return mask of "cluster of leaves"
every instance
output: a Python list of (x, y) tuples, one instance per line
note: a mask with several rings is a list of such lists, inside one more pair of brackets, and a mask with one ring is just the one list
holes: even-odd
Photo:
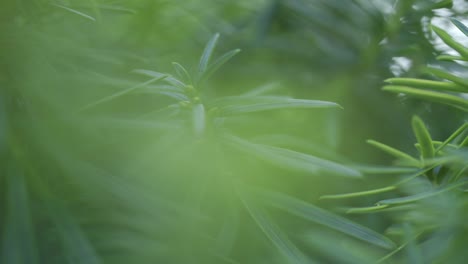
[[(466, 173), (466, 123), (442, 142), (435, 141), (420, 118), (414, 117), (413, 125), (421, 160), (374, 140), (369, 143), (399, 158), (397, 165), (387, 168), (348, 166), (333, 153), (325, 158), (323, 148), (318, 151), (310, 146), (309, 138), (295, 137), (288, 123), (304, 109), (334, 111), (341, 107), (333, 102), (292, 98), (281, 94), (275, 85), (262, 86), (237, 95), (223, 95), (230, 82), (220, 73), (217, 83), (206, 81), (225, 63), (240, 51), (234, 50), (212, 60), (220, 35), (215, 35), (207, 45), (194, 71), (173, 62), (175, 75), (153, 71), (146, 68), (163, 68), (168, 42), (182, 57), (191, 59), (194, 44), (187, 35), (201, 42), (208, 33), (220, 29), (242, 36), (244, 23), (236, 24), (219, 17), (199, 35), (204, 16), (212, 17), (209, 0), (197, 8), (184, 1), (134, 1), (124, 4), (117, 1), (57, 1), (41, 0), (28, 5), (20, 1), (2, 2), (2, 30), (9, 41), (0, 41), (6, 72), (0, 74), (1, 95), (0, 140), (1, 189), (5, 194), (0, 199), (2, 245), (0, 263), (300, 263), (323, 262), (369, 263), (391, 260), (414, 263), (435, 260), (462, 261), (467, 203), (463, 193)], [(281, 74), (298, 78), (294, 71), (311, 75), (308, 62), (328, 60), (314, 66), (317, 77), (327, 72), (337, 79), (335, 69), (354, 68), (358, 59), (361, 71), (351, 73), (359, 81), (380, 60), (382, 33), (391, 44), (401, 48), (417, 41), (423, 42), (419, 21), (434, 9), (449, 6), (452, 1), (392, 1), (398, 11), (382, 17), (382, 10), (365, 1), (247, 1), (238, 3), (254, 20), (259, 39), (273, 50), (267, 55), (284, 60), (266, 60), (268, 78), (276, 78), (276, 64), (282, 65)], [(395, 183), (379, 189), (342, 195), (324, 195), (322, 200), (357, 197), (388, 193), (394, 196), (379, 200), (377, 206), (347, 209), (348, 213), (389, 212), (392, 225), (384, 236), (380, 232), (387, 223), (354, 216), (344, 217), (316, 205), (310, 193), (326, 187), (324, 182), (349, 183), (380, 172), (401, 175)], [(445, 80), (390, 79), (386, 89), (454, 106), (466, 112), (466, 82), (461, 78), (440, 69), (427, 69), (428, 73)], [(462, 55), (455, 60), (466, 59), (466, 50), (441, 30), (433, 27), (437, 34)], [(245, 80), (259, 73), (245, 62), (239, 68)], [(401, 25), (411, 28), (417, 26), (417, 35), (401, 29)], [(388, 57), (377, 68), (388, 68)], [(219, 12), (224, 4), (232, 1), (225, 0), (214, 12)], [(235, 82), (237, 92), (245, 83)], [(128, 73), (128, 66), (141, 68)], [(421, 256), (423, 250), (431, 251), (431, 255)], [(455, 22), (462, 31), (466, 31), (461, 23)], [(261, 51), (251, 51), (245, 58)], [(25, 12), (14, 12), (17, 7)]]
[[(422, 119), (416, 115), (412, 117), (412, 128), (417, 142), (415, 146), (419, 153), (419, 159), (387, 145), (373, 140), (367, 142), (397, 159), (394, 166), (373, 171), (373, 173), (388, 173), (388, 170), (409, 169), (408, 173), (398, 174), (398, 179), (393, 184), (370, 190), (336, 195), (325, 195), (321, 199), (349, 199), (355, 197), (363, 197), (385, 193), (393, 193), (392, 197), (377, 201), (373, 207), (348, 208), (347, 213), (355, 214), (368, 213), (384, 213), (392, 218), (392, 225), (387, 230), (387, 235), (395, 238), (399, 245), (394, 251), (379, 260), (383, 261), (390, 260), (411, 263), (421, 263), (438, 262), (461, 263), (465, 257), (461, 249), (468, 230), (466, 226), (468, 201), (466, 196), (468, 171), (468, 123), (464, 123), (443, 141), (434, 140)], [(391, 78), (385, 81), (391, 85), (384, 86), (383, 90), (402, 94), (452, 106), (465, 113), (468, 112), (468, 100), (466, 96), (468, 89), (468, 83), (463, 79), (447, 71), (428, 67), (424, 72), (429, 73), (442, 80), (427, 80), (412, 78)], [(447, 44), (458, 52), (461, 56), (438, 56), (442, 60), (468, 60), (467, 48), (457, 42), (445, 31), (433, 25), (433, 30)], [(452, 19), (453, 23), (468, 37), (468, 29), (458, 20)]]

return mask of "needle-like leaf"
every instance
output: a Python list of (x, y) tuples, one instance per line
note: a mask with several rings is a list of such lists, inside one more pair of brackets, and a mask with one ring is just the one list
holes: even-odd
[(216, 33), (210, 40), (205, 47), (205, 48), (200, 59), (199, 66), (198, 71), (199, 69), (199, 77), (201, 77), (203, 73), (204, 74), (208, 67), (211, 58), (215, 48), (220, 35), (218, 34), (220, 33)]
[(329, 212), (311, 204), (289, 196), (275, 192), (267, 191), (261, 191), (260, 195), (264, 198), (265, 202), (272, 206), (290, 213), (305, 219), (341, 232), (372, 244), (386, 249), (390, 249), (395, 247), (394, 243), (389, 239), (382, 235), (372, 230), (357, 224), (347, 219)]
[(468, 36), (468, 27), (466, 26), (458, 20), (454, 18), (452, 18), (450, 19), (453, 24), (463, 33), (467, 36)]
[(450, 105), (464, 111), (468, 111), (468, 100), (458, 96), (450, 94), (432, 91), (423, 90), (404, 86), (398, 86), (390, 85), (383, 87), (383, 90), (392, 92), (397, 93), (401, 93), (420, 98), (439, 103)]
[(248, 141), (232, 135), (226, 135), (225, 138), (228, 144), (238, 149), (271, 163), (284, 168), (298, 171), (302, 171), (311, 173), (315, 173), (321, 170), (336, 174), (337, 176), (352, 177), (362, 177), (360, 172), (344, 165), (320, 158), (308, 154), (302, 153), (287, 149), (259, 144), (255, 144)]
[(430, 159), (434, 157), (434, 152), (435, 152), (431, 136), (424, 123), (421, 118), (415, 115), (412, 119), (412, 125), (413, 131), (419, 144), (421, 156), (423, 160), (428, 159)]
[(407, 86), (416, 88), (429, 89), (445, 91), (464, 92), (468, 92), (468, 87), (464, 86), (451, 82), (446, 82), (427, 80), (420, 79), (414, 78), (390, 78), (384, 81), (390, 84), (395, 85)]

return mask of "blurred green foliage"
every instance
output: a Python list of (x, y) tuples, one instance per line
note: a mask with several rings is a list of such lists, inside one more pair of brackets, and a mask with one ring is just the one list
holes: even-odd
[[(467, 117), (466, 30), (468, 9), (464, 1), (430, 0), (350, 1), (326, 0), (205, 0), (201, 1), (157, 0), (112, 1), (108, 0), (7, 0), (0, 3), (0, 263), (409, 263), (464, 263), (466, 235)], [(364, 143), (371, 137), (370, 144), (384, 151), (378, 152)], [(390, 164), (392, 155), (398, 160), (390, 166), (368, 164)]]

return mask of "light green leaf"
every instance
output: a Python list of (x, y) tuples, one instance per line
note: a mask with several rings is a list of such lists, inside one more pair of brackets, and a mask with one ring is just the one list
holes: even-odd
[(143, 83), (134, 86), (108, 96), (94, 102), (88, 104), (82, 107), (78, 110), (80, 112), (96, 106), (97, 105), (110, 101), (118, 97), (129, 93), (137, 89), (145, 86), (152, 83), (162, 80), (168, 76), (164, 75), (161, 75)]
[(422, 72), (429, 74), (432, 74), (440, 78), (448, 80), (453, 82), (459, 85), (464, 87), (466, 93), (467, 90), (468, 92), (468, 81), (467, 79), (456, 76), (444, 70), (438, 69), (436, 68), (426, 67), (422, 69)]
[(193, 106), (193, 126), (194, 132), (196, 136), (202, 136), (204, 132), (206, 126), (205, 113), (205, 109), (203, 105), (199, 103)]
[(164, 74), (162, 73), (149, 70), (141, 69), (135, 69), (131, 71), (134, 73), (141, 74), (147, 76), (155, 78), (158, 78), (164, 76), (164, 81), (168, 83), (173, 86), (183, 90), (186, 88), (186, 84), (185, 84), (181, 81), (168, 74)]
[(210, 103), (210, 106), (216, 107), (220, 109), (221, 115), (225, 116), (255, 112), (278, 109), (299, 108), (332, 108), (341, 107), (337, 104), (332, 102), (315, 100), (298, 99), (294, 99), (286, 97), (272, 96), (253, 96), (249, 97), (243, 96), (232, 96), (228, 97), (224, 97), (216, 100)]
[(437, 153), (441, 150), (447, 145), (468, 129), (468, 123), (465, 123), (460, 127), (451, 135), (440, 145), (439, 145), (435, 151)]
[(176, 62), (172, 62), (172, 64), (178, 76), (187, 83), (190, 84), (192, 84), (192, 80), (190, 75), (186, 69), (183, 66)]
[(360, 171), (364, 174), (401, 174), (406, 173), (415, 172), (417, 169), (413, 167), (401, 167), (393, 166), (389, 167), (385, 166), (378, 166), (358, 165), (351, 166)]
[(282, 194), (275, 192), (263, 191), (258, 194), (262, 196), (265, 202), (272, 206), (290, 213), (297, 216), (341, 232), (374, 245), (387, 249), (391, 249), (395, 247), (394, 243), (389, 239), (382, 235), (372, 230), (357, 224), (347, 219), (329, 212), (304, 201)]
[(79, 11), (62, 5), (56, 4), (50, 4), (52, 5), (65, 10), (80, 16), (84, 18), (88, 19), (95, 22), (96, 20), (95, 18), (91, 16)]
[(453, 24), (463, 33), (467, 36), (468, 36), (468, 27), (466, 26), (458, 20), (454, 18), (452, 18), (450, 19)]
[(428, 91), (409, 87), (403, 86), (396, 86), (390, 85), (383, 87), (383, 90), (392, 92), (397, 93), (401, 93), (420, 98), (439, 103), (450, 105), (464, 111), (468, 111), (468, 100), (461, 97), (455, 95), (438, 92), (432, 91)]
[(468, 48), (467, 48), (453, 39), (450, 34), (447, 33), (447, 32), (440, 28), (434, 25), (432, 25), (432, 30), (442, 39), (444, 43), (451, 47), (455, 50), (464, 58), (468, 58)]
[(205, 47), (205, 48), (200, 59), (199, 66), (199, 77), (201, 77), (203, 73), (204, 74), (208, 67), (209, 62), (215, 48), (220, 35), (218, 34), (220, 33), (216, 33), (210, 40)]
[(367, 140), (367, 144), (368, 143), (377, 148), (399, 159), (400, 159), (409, 165), (416, 167), (420, 167), (420, 161), (405, 153), (401, 151), (389, 146), (374, 140)]
[(431, 136), (424, 123), (421, 118), (415, 115), (412, 119), (412, 128), (420, 147), (421, 156), (423, 160), (428, 159), (430, 159), (434, 157), (434, 148)]
[(279, 88), (280, 87), (279, 83), (275, 83), (268, 83), (264, 85), (262, 85), (244, 93), (240, 96), (247, 96), (245, 97), (252, 96), (260, 96), (264, 94), (275, 90)]
[(297, 264), (310, 263), (306, 256), (296, 247), (275, 223), (271, 219), (267, 214), (261, 207), (257, 206), (249, 199), (245, 193), (240, 193), (240, 197), (244, 205), (256, 223), (272, 243), (282, 254), (286, 258), (289, 263), (293, 264)]
[(467, 183), (465, 180), (464, 182), (460, 182), (446, 186), (442, 188), (440, 188), (425, 192), (414, 195), (403, 197), (382, 200), (377, 203), (377, 205), (396, 205), (410, 203), (414, 202), (444, 193), (452, 190), (458, 187), (465, 185)]
[(240, 150), (278, 166), (293, 170), (314, 173), (323, 170), (340, 176), (351, 177), (361, 177), (360, 172), (356, 170), (334, 162), (303, 153), (302, 153), (287, 149), (252, 143), (248, 141), (232, 135), (225, 135), (228, 144)]
[(461, 57), (459, 56), (450, 55), (444, 54), (446, 55), (440, 55), (436, 57), (437, 60), (442, 61), (452, 61), (450, 62), (458, 60), (461, 61), (468, 61), (468, 58)]
[(206, 80), (208, 79), (223, 65), (234, 56), (241, 51), (240, 49), (236, 49), (226, 53), (217, 59), (214, 63), (210, 64), (206, 70), (201, 75), (199, 79), (199, 83), (201, 83)]
[(365, 207), (350, 208), (345, 212), (348, 214), (365, 214), (370, 213), (377, 212), (381, 211), (387, 207), (389, 206), (387, 205), (375, 205), (377, 206)]
[(468, 92), (468, 87), (463, 86), (455, 83), (449, 82), (445, 82), (419, 79), (415, 78), (390, 78), (384, 81), (390, 84), (397, 85), (408, 86), (416, 88), (429, 89), (445, 91), (464, 92)]
[(396, 189), (396, 186), (388, 186), (386, 187), (358, 192), (349, 193), (332, 195), (324, 195), (319, 198), (321, 199), (341, 199), (357, 197), (378, 194), (394, 190)]

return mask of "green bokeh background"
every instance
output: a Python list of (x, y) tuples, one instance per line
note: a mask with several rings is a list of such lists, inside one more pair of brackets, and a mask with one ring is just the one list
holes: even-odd
[[(237, 151), (222, 149), (216, 137), (194, 138), (184, 126), (175, 126), (170, 117), (153, 112), (173, 102), (165, 97), (135, 92), (80, 112), (81, 107), (124, 89), (148, 80), (131, 70), (144, 69), (173, 74), (172, 62), (178, 62), (194, 73), (206, 42), (217, 32), (221, 35), (215, 56), (239, 47), (242, 51), (219, 70), (205, 85), (202, 99), (241, 94), (262, 85), (277, 85), (279, 94), (300, 98), (331, 101), (340, 104), (344, 109), (306, 109), (264, 112), (234, 118), (227, 126), (236, 133), (246, 138), (279, 146), (292, 146), (273, 135), (295, 136), (303, 141), (293, 143), (295, 149), (343, 163), (389, 164), (390, 158), (365, 144), (370, 137), (415, 155), (410, 120), (413, 113), (421, 115), (427, 122), (433, 137), (442, 140), (461, 124), (466, 115), (446, 107), (382, 92), (383, 79), (399, 75), (420, 78), (419, 67), (429, 64), (444, 64), (435, 61), (434, 36), (427, 27), (433, 19), (452, 16), (466, 19), (466, 6), (460, 1), (453, 6), (440, 4), (448, 1), (409, 1), (204, 0), (200, 1), (158, 0), (111, 1), (102, 0), (60, 1), (41, 0), (29, 1), (5, 0), (0, 5), (0, 120), (1, 188), (0, 219), (3, 263), (286, 263), (252, 219), (234, 188), (259, 188), (283, 192), (339, 214), (340, 207), (357, 205), (365, 199), (337, 203), (317, 200), (320, 195), (382, 186), (393, 179), (385, 176), (353, 180), (319, 172), (315, 175), (287, 170)], [(331, 260), (327, 252), (336, 246), (333, 239), (346, 240), (342, 235), (279, 212), (270, 211), (271, 216), (308, 256), (321, 263), (345, 263), (344, 259)], [(360, 215), (349, 218), (380, 233), (389, 226), (389, 220), (383, 215)], [(383, 255), (382, 249), (369, 250), (359, 243), (358, 254)], [(412, 65), (399, 67), (394, 61), (401, 56), (408, 59)]]

